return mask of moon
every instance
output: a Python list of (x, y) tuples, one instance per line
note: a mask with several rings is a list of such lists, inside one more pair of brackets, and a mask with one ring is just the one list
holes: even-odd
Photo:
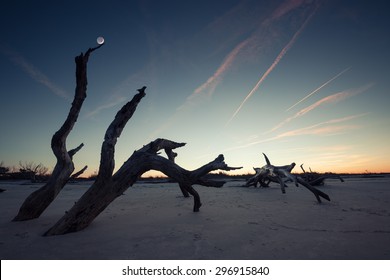
[(101, 37), (101, 36), (97, 38), (97, 43), (100, 45), (104, 44), (104, 40), (105, 41), (103, 37)]

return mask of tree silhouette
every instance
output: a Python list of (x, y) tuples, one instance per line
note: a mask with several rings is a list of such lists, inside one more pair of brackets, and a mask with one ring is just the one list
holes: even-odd
[[(47, 235), (58, 235), (78, 231), (85, 228), (112, 202), (139, 179), (142, 174), (150, 170), (158, 170), (177, 181), (184, 196), (192, 195), (194, 199), (193, 211), (198, 212), (201, 206), (200, 196), (197, 191), (193, 188), (193, 184), (202, 184), (210, 186), (220, 187), (223, 183), (212, 182), (203, 178), (208, 173), (214, 170), (223, 170), (227, 171), (242, 168), (240, 167), (229, 167), (224, 161), (223, 155), (219, 155), (216, 159), (190, 172), (174, 163), (177, 154), (173, 150), (185, 145), (185, 143), (178, 143), (170, 140), (158, 138), (134, 152), (122, 166), (114, 173), (115, 164), (114, 157), (117, 140), (127, 123), (134, 113), (142, 98), (146, 95), (145, 86), (137, 90), (137, 94), (118, 111), (114, 119), (107, 128), (101, 150), (100, 166), (95, 181), (87, 191), (59, 221), (44, 234)], [(90, 49), (87, 52), (76, 57), (76, 93), (68, 117), (62, 127), (54, 135), (52, 139), (52, 149), (57, 159), (57, 163), (47, 184), (32, 194), (26, 199), (13, 221), (21, 221), (38, 217), (54, 199), (69, 179), (74, 169), (72, 158), (74, 154), (82, 148), (83, 144), (72, 150), (66, 151), (66, 139), (74, 125), (86, 95), (87, 85), (87, 64), (89, 56), (92, 52), (103, 45)], [(159, 155), (159, 150), (164, 150), (168, 158)]]
[(52, 173), (47, 183), (42, 187), (28, 196), (22, 205), (13, 221), (20, 221), (38, 218), (52, 202), (68, 181), (74, 170), (73, 156), (85, 145), (82, 142), (78, 147), (68, 151), (66, 147), (66, 141), (67, 137), (77, 121), (80, 110), (86, 97), (87, 87), (87, 63), (91, 53), (104, 45), (100, 45), (94, 48), (89, 48), (85, 54), (82, 53), (75, 58), (76, 68), (76, 86), (74, 98), (68, 115), (65, 121), (58, 131), (53, 136), (51, 142), (51, 147), (57, 161)]

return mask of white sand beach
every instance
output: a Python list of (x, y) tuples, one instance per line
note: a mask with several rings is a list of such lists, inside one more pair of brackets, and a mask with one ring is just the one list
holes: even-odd
[(282, 194), (278, 185), (272, 184), (269, 189), (237, 187), (245, 181), (230, 181), (222, 188), (210, 188), (195, 186), (201, 197), (203, 205), (198, 213), (192, 212), (193, 199), (182, 197), (177, 184), (169, 183), (146, 184), (142, 183), (136, 184), (115, 201), (85, 230), (61, 236), (43, 237), (42, 234), (56, 222), (74, 203), (90, 185), (89, 183), (68, 184), (41, 217), (35, 220), (20, 222), (11, 222), (25, 198), (42, 185), (36, 184), (21, 184), (21, 182), (0, 182), (0, 188), (7, 190), (0, 194), (0, 258), (4, 260), (13, 259), (278, 259), (390, 259), (390, 178), (346, 178), (344, 183), (329, 178), (320, 189), (331, 197), (331, 201), (318, 204), (314, 196), (307, 189), (291, 185), (287, 190), (286, 194)]

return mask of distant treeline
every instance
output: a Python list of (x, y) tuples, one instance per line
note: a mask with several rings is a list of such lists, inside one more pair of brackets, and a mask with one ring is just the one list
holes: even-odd
[(0, 162), (0, 180), (30, 180), (33, 182), (39, 182), (48, 180), (50, 176), (49, 169), (42, 164), (41, 163), (37, 164), (33, 162), (23, 162), (19, 161), (19, 168), (12, 167), (14, 168), (5, 167), (3, 162)]

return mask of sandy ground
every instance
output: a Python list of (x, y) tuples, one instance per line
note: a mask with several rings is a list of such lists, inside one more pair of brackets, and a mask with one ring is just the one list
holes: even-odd
[(136, 184), (115, 201), (86, 229), (77, 233), (51, 237), (42, 237), (43, 233), (60, 218), (89, 187), (88, 183), (67, 185), (52, 204), (39, 219), (22, 222), (11, 222), (27, 195), (37, 189), (40, 185), (0, 182), (0, 187), (7, 190), (0, 194), (0, 259), (7, 259), (297, 259), (390, 259), (390, 178), (377, 178), (373, 179), (349, 178), (343, 183), (337, 180), (327, 180), (326, 185), (319, 188), (330, 196), (332, 201), (318, 204), (312, 194), (303, 187), (289, 186), (286, 194), (282, 194), (278, 185), (272, 185), (267, 189), (242, 188), (237, 186), (244, 182), (231, 181), (220, 189), (195, 186), (200, 194), (203, 205), (199, 213), (192, 213), (193, 199), (182, 197), (178, 185), (169, 183), (153, 184)]

